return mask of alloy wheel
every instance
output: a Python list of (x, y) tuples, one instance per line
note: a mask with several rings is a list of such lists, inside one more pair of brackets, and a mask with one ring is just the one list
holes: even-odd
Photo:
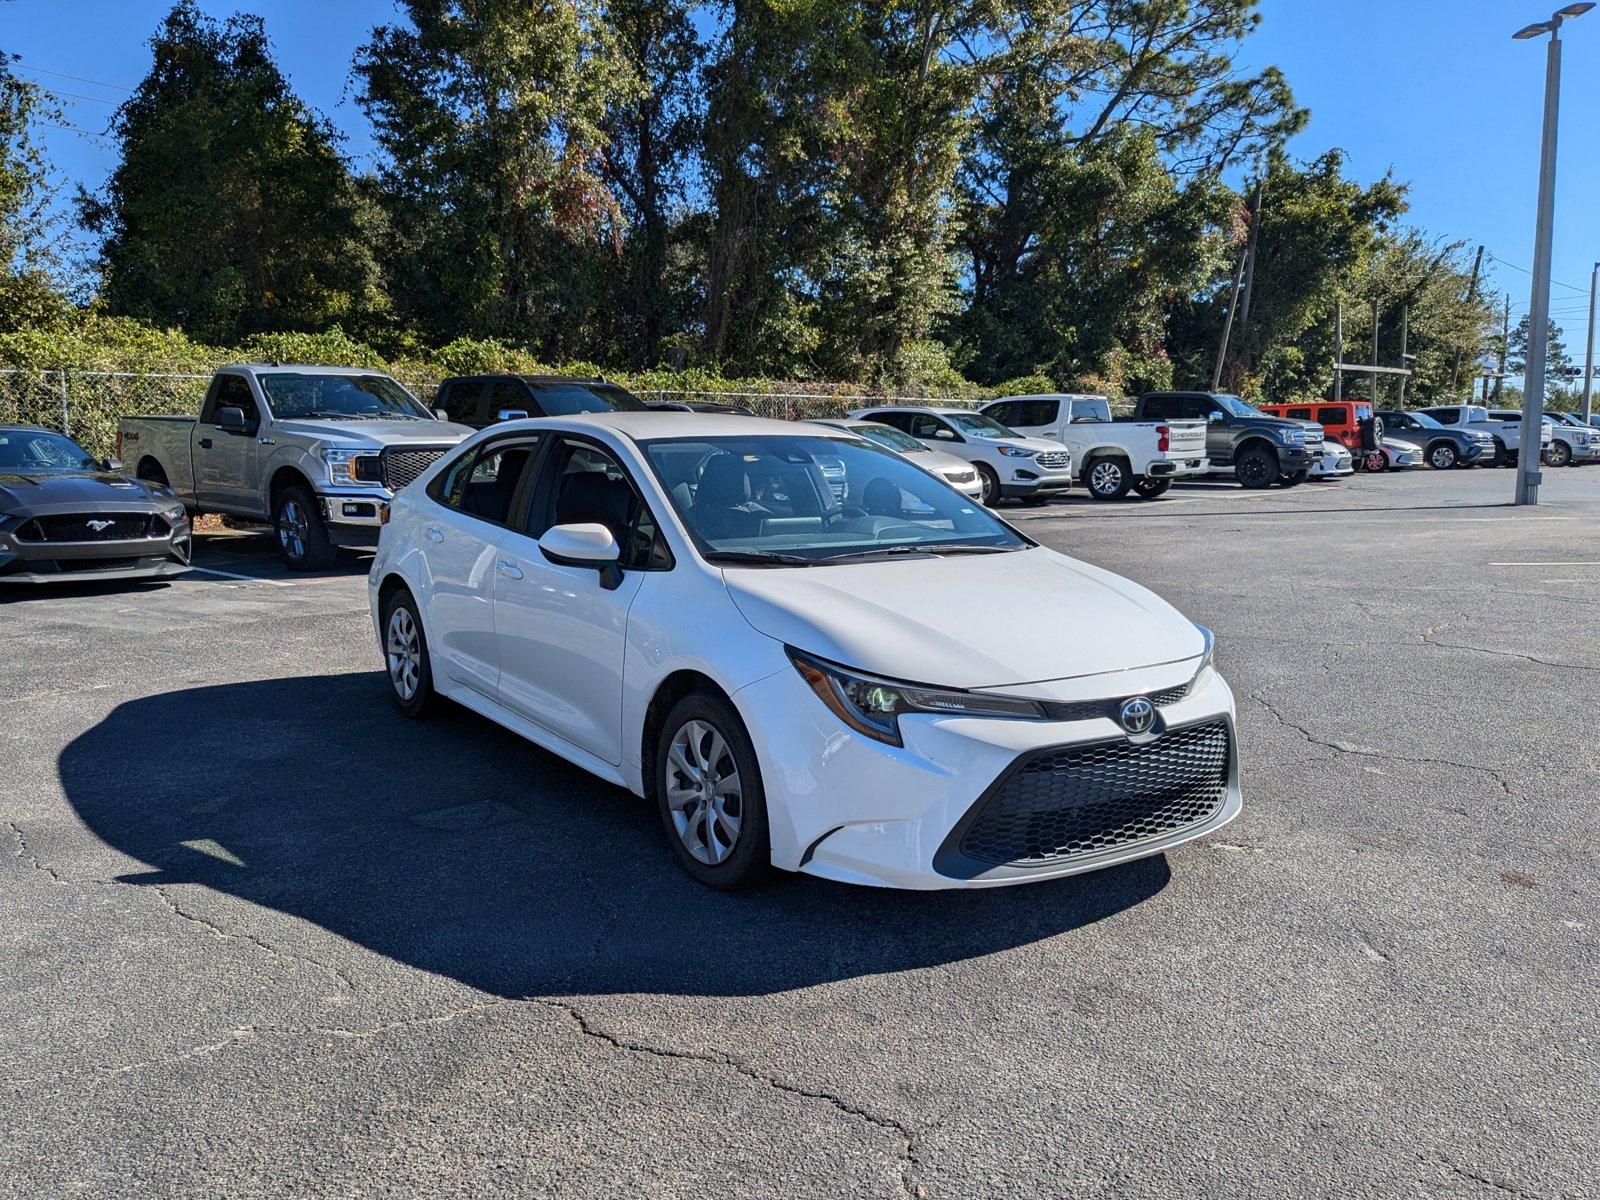
[(309, 522), (298, 501), (291, 499), (285, 502), (280, 511), (278, 523), (278, 534), (281, 546), (290, 558), (297, 560), (304, 558)]
[(1122, 469), (1115, 463), (1103, 461), (1091, 468), (1089, 484), (1094, 491), (1102, 495), (1113, 495), (1121, 485), (1122, 477)]
[(714, 866), (726, 860), (737, 844), (744, 815), (743, 792), (737, 763), (725, 737), (710, 723), (696, 718), (681, 726), (670, 742), (667, 771), (667, 801), (676, 833), (687, 850), (697, 861)]
[(389, 618), (386, 634), (386, 649), (389, 675), (396, 692), (402, 700), (409, 701), (416, 695), (420, 680), (420, 641), (415, 622), (408, 607), (402, 604), (396, 606)]
[(1456, 461), (1456, 454), (1453, 448), (1444, 444), (1436, 445), (1429, 455), (1430, 465), (1436, 469), (1448, 469), (1454, 466)]

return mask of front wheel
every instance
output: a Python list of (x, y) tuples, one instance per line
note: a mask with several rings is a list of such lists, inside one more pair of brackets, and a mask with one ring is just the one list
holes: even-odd
[(1146, 499), (1155, 499), (1165, 494), (1173, 484), (1170, 478), (1154, 479), (1147, 477), (1140, 479), (1135, 485), (1135, 490), (1140, 497)]
[(1243, 488), (1254, 490), (1264, 489), (1276, 482), (1280, 473), (1276, 456), (1271, 450), (1261, 447), (1257, 447), (1247, 451), (1239, 457), (1235, 467), (1236, 478)]
[(1440, 442), (1434, 444), (1427, 452), (1428, 463), (1433, 469), (1444, 470), (1450, 469), (1458, 465), (1459, 457), (1453, 445), (1447, 442)]
[(1543, 458), (1545, 465), (1555, 468), (1565, 467), (1571, 465), (1572, 453), (1570, 446), (1565, 441), (1555, 440), (1543, 452)]
[(1501, 467), (1506, 465), (1509, 459), (1509, 454), (1504, 444), (1500, 439), (1496, 438), (1494, 442), (1494, 450), (1490, 465), (1494, 467)]
[(654, 785), (662, 825), (679, 864), (694, 880), (713, 888), (728, 890), (752, 885), (770, 870), (771, 856), (768, 821), (761, 778), (754, 751), (739, 716), (725, 699), (709, 693), (694, 693), (675, 704), (662, 724), (655, 749)]
[(1001, 498), (999, 481), (992, 468), (979, 462), (976, 466), (981, 488), (981, 503), (988, 507), (994, 507)]
[(1279, 481), (1280, 487), (1289, 488), (1297, 486), (1305, 481), (1309, 475), (1309, 468), (1293, 472), (1284, 472), (1280, 474)]
[(332, 564), (337, 554), (337, 549), (330, 541), (314, 498), (307, 488), (296, 485), (284, 489), (276, 502), (273, 519), (280, 555), (291, 570), (304, 571), (324, 569)]
[(1382, 473), (1387, 467), (1387, 456), (1380, 450), (1368, 451), (1364, 456), (1364, 468), (1367, 472), (1376, 473)]

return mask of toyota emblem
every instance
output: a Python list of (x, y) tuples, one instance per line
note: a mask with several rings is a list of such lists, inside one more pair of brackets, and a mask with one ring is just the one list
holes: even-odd
[(1150, 732), (1155, 723), (1156, 715), (1155, 706), (1149, 698), (1144, 696), (1137, 696), (1125, 700), (1120, 707), (1118, 721), (1125, 731), (1131, 735), (1141, 735)]

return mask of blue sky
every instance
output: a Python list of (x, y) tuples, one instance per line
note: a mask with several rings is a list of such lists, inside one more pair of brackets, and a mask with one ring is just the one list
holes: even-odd
[[(1411, 221), (1436, 235), (1485, 244), (1498, 261), (1486, 261), (1491, 284), (1510, 293), (1514, 321), (1528, 308), (1531, 264), (1544, 65), (1543, 42), (1512, 42), (1517, 27), (1546, 15), (1550, 0), (1262, 0), (1263, 27), (1243, 48), (1243, 66), (1277, 64), (1313, 117), (1291, 150), (1308, 158), (1333, 145), (1347, 150), (1353, 175), (1368, 182), (1391, 168), (1411, 185)], [(102, 132), (118, 99), (148, 68), (146, 38), (169, 6), (168, 0), (12, 0), (0, 4), (0, 45), (39, 70), (30, 76), (63, 96), (67, 124)], [(1566, 25), (1561, 158), (1558, 185), (1552, 311), (1577, 359), (1581, 354), (1591, 264), (1600, 256), (1600, 166), (1594, 115), (1600, 111), (1600, 16), (1600, 11)], [(352, 53), (375, 23), (392, 18), (392, 0), (202, 0), (202, 8), (221, 17), (243, 6), (264, 16), (281, 64), (302, 96), (347, 132), (352, 154), (371, 150), (370, 136), (347, 77)], [(114, 159), (108, 143), (67, 130), (52, 128), (45, 133), (56, 164), (70, 180), (98, 187)]]

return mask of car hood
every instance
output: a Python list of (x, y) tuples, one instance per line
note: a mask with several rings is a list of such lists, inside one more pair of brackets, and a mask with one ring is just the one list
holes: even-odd
[(946, 474), (954, 472), (969, 473), (973, 472), (973, 465), (967, 460), (942, 451), (926, 450), (925, 452), (906, 455), (910, 461), (925, 470), (938, 474)]
[(0, 513), (146, 509), (158, 504), (170, 506), (176, 498), (166, 490), (156, 491), (154, 485), (109, 472), (46, 472), (32, 473), (0, 471)]
[(1066, 449), (1064, 444), (1053, 440), (1033, 437), (1018, 436), (1013, 437), (973, 440), (980, 445), (1005, 445), (1023, 447), (1032, 453), (1051, 452), (1061, 452)]
[(1199, 657), (1205, 646), (1198, 628), (1156, 595), (1134, 583), (1042, 547), (1015, 552), (858, 563), (816, 568), (726, 568), (723, 575), (736, 606), (755, 629), (787, 644), (840, 664), (889, 678), (964, 689), (995, 688), (1140, 668)]
[(292, 419), (279, 422), (277, 428), (282, 432), (316, 439), (330, 446), (356, 449), (377, 448), (393, 445), (427, 445), (454, 444), (476, 432), (467, 426), (450, 422), (379, 419), (359, 420)]

